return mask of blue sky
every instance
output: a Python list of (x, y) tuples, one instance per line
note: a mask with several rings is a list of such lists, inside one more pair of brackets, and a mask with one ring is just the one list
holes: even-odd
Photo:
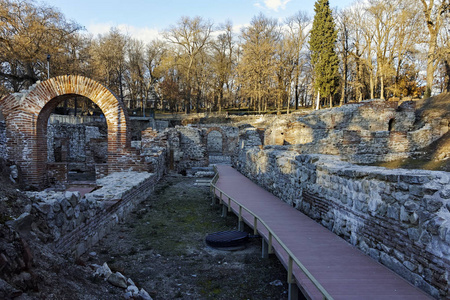
[[(76, 0), (72, 1), (64, 0), (43, 0), (42, 2), (57, 8), (69, 19), (76, 21), (85, 27), (87, 31), (93, 34), (105, 33), (113, 26), (117, 27), (122, 31), (134, 37), (147, 41), (157, 36), (158, 32), (174, 25), (183, 16), (199, 16), (212, 21), (217, 25), (229, 19), (237, 29), (250, 23), (251, 19), (261, 12), (270, 17), (282, 20), (294, 14), (300, 10), (305, 11), (313, 17), (314, 1), (296, 0), (161, 0), (157, 1), (153, 0)], [(354, 0), (329, 0), (332, 8), (344, 8), (349, 6)]]

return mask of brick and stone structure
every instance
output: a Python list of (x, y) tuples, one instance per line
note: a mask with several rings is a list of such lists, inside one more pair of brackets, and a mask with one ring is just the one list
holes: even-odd
[(99, 106), (105, 117), (108, 129), (108, 149), (107, 154), (108, 172), (131, 170), (140, 170), (138, 153), (131, 148), (128, 116), (125, 105), (108, 89), (92, 79), (75, 75), (69, 75), (51, 78), (45, 81), (37, 83), (24, 92), (11, 94), (0, 100), (0, 108), (3, 114), (6, 125), (8, 153), (8, 159), (15, 161), (22, 170), (25, 182), (32, 185), (42, 185), (46, 183), (47, 161), (47, 122), (53, 110), (65, 97), (77, 95), (86, 97)]

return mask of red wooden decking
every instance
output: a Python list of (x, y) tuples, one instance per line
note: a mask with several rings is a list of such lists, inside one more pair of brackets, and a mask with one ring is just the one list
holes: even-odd
[[(231, 167), (219, 165), (217, 168), (220, 176), (216, 186), (262, 219), (294, 254), (334, 299), (390, 299), (430, 299), (431, 297), (412, 285), (401, 277), (363, 253), (359, 250), (294, 208), (283, 202), (278, 198), (260, 187)], [(300, 290), (311, 299), (322, 299), (321, 294), (294, 263), (294, 274)], [(273, 246), (276, 254), (283, 264), (287, 266), (288, 256), (278, 243), (274, 242)], [(243, 212), (244, 221), (253, 228), (254, 219), (250, 214)], [(267, 231), (259, 222), (257, 226), (260, 235), (267, 240), (268, 236)], [(232, 204), (232, 209), (236, 214), (239, 210), (237, 206)], [(224, 197), (224, 204), (228, 203), (228, 198)], [(219, 197), (219, 191), (215, 192)]]

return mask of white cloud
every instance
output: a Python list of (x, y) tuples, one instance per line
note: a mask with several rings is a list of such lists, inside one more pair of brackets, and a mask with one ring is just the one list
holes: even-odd
[(120, 25), (109, 23), (98, 23), (94, 24), (90, 24), (87, 28), (88, 32), (96, 36), (99, 34), (104, 34), (109, 32), (112, 26), (118, 28), (121, 33), (127, 35), (131, 36), (133, 38), (143, 41), (144, 43), (148, 43), (156, 39), (161, 37), (158, 30), (154, 28), (144, 27), (135, 27), (130, 25), (124, 24), (118, 24)]
[(266, 9), (272, 10), (276, 12), (281, 8), (283, 11), (286, 7), (286, 4), (290, 2), (292, 0), (263, 0), (264, 4), (264, 5), (259, 1), (255, 3), (255, 6), (260, 8), (263, 7), (268, 8)]

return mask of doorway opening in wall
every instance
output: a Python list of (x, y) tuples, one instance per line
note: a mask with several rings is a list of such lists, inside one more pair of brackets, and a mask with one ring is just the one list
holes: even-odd
[(212, 156), (219, 156), (223, 154), (223, 140), (222, 133), (216, 130), (212, 130), (207, 136), (207, 150), (209, 155)]
[(69, 182), (91, 182), (96, 180), (96, 166), (107, 163), (107, 150), (108, 146), (107, 135), (107, 124), (104, 116), (100, 108), (88, 98), (77, 95), (65, 95), (58, 98), (58, 103), (50, 115), (47, 125), (47, 152), (48, 162), (53, 163), (63, 163), (67, 164), (67, 178)]

